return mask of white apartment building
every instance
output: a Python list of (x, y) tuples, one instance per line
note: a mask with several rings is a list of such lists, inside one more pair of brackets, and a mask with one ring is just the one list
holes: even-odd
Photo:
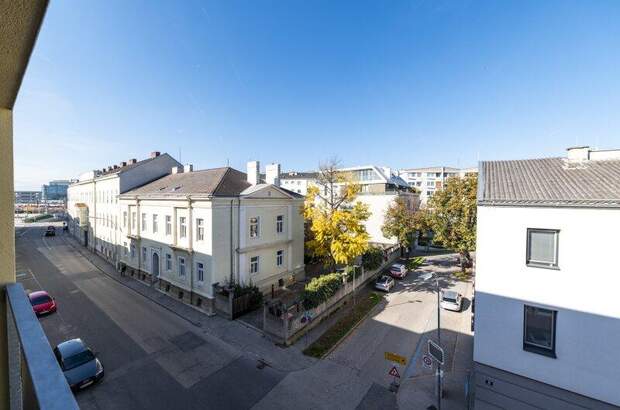
[(267, 184), (260, 181), (258, 160), (248, 163), (248, 174), (228, 167), (194, 171), (191, 166), (172, 169), (171, 174), (120, 195), (121, 260), (129, 272), (177, 298), (208, 311), (213, 312), (214, 285), (235, 283), (256, 285), (265, 293), (304, 278), (304, 249), (303, 196), (272, 184)]
[(425, 205), (430, 197), (445, 184), (446, 180), (451, 177), (463, 177), (469, 174), (474, 174), (478, 172), (477, 168), (466, 168), (462, 169), (442, 166), (438, 167), (416, 168), (403, 169), (399, 171), (398, 175), (406, 181), (409, 185), (417, 190), (420, 194), (421, 205)]
[(584, 147), (570, 148), (566, 158), (481, 162), (479, 178), (475, 302), (475, 328), (474, 357), (476, 409), (617, 409), (620, 404), (620, 300), (617, 296), (620, 278), (615, 262), (618, 247), (617, 234), (620, 230), (620, 150), (597, 151)]
[(316, 180), (318, 176), (318, 172), (299, 172), (291, 171), (289, 172), (281, 173), (279, 176), (280, 182), (280, 186), (287, 189), (297, 193), (305, 196), (307, 193), (309, 188), (316, 185)]
[(82, 244), (92, 251), (99, 253), (116, 266), (119, 259), (117, 246), (122, 233), (119, 227), (119, 212), (118, 195), (127, 191), (170, 173), (172, 167), (181, 165), (167, 153), (152, 152), (149, 158), (139, 161), (132, 159), (104, 168), (84, 173), (73, 183), (67, 189), (67, 211), (69, 215), (69, 228), (71, 233), (80, 240)]

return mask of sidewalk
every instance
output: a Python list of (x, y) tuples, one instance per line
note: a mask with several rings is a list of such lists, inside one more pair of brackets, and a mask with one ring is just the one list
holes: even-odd
[(219, 316), (209, 316), (184, 303), (172, 298), (140, 281), (127, 276), (121, 276), (114, 267), (101, 257), (87, 250), (75, 239), (68, 234), (61, 236), (66, 243), (88, 260), (91, 264), (105, 275), (136, 292), (138, 297), (144, 297), (168, 310), (199, 329), (203, 337), (210, 338), (237, 349), (240, 353), (258, 360), (275, 369), (286, 372), (302, 370), (316, 363), (316, 359), (303, 355), (299, 349), (278, 347), (260, 332), (236, 320), (231, 321)]

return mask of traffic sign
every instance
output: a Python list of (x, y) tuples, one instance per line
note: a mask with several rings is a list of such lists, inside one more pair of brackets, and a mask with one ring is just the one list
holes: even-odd
[(432, 366), (432, 358), (428, 355), (424, 355), (422, 359), (424, 367), (429, 368), (433, 367)]
[(384, 356), (386, 360), (401, 364), (401, 365), (405, 365), (407, 361), (406, 358), (397, 354), (389, 352), (384, 352)]
[(443, 365), (444, 363), (444, 352), (442, 348), (436, 343), (429, 339), (428, 342), (428, 351), (429, 355), (439, 363)]
[(389, 373), (390, 376), (394, 376), (396, 378), (400, 378), (400, 375), (398, 371), (396, 366), (393, 366)]

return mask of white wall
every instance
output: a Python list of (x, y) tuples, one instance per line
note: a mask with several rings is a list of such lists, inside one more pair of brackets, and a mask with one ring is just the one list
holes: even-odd
[[(365, 223), (366, 230), (370, 236), (370, 242), (380, 243), (393, 245), (398, 243), (396, 238), (386, 238), (381, 231), (385, 221), (385, 214), (390, 205), (394, 202), (398, 195), (391, 193), (392, 194), (385, 193), (387, 194), (360, 194), (356, 197), (355, 202), (361, 202), (368, 205), (371, 214), (369, 218)], [(411, 202), (412, 210), (414, 206), (415, 196), (414, 194), (399, 193), (404, 197), (409, 198)]]
[[(615, 238), (620, 228), (620, 210), (605, 209), (478, 207), (478, 228), (476, 266), (476, 326), (474, 356), (475, 361), (601, 400), (620, 405), (619, 373), (620, 357), (617, 350), (620, 345), (620, 299), (615, 295), (620, 287), (620, 273), (615, 262), (618, 244)], [(523, 314), (524, 304), (546, 307), (557, 310), (556, 345), (557, 358), (553, 359), (523, 350)], [(558, 270), (530, 267), (526, 266), (526, 228), (559, 229)]]

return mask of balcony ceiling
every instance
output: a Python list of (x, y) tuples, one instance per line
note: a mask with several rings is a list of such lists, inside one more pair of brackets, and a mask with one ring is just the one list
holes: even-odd
[(0, 108), (12, 109), (18, 92), (38, 33), (48, 4), (48, 0), (23, 0), (19, 1), (9, 0), (0, 2)]

